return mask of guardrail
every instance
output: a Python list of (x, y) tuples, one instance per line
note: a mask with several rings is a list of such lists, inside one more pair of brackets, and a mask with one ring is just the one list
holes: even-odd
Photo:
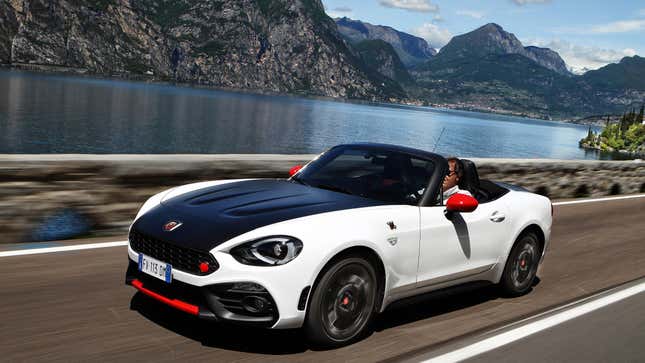
[[(268, 177), (287, 177), (290, 167), (310, 161), (315, 155), (269, 155), (263, 154), (223, 155), (0, 155), (0, 216), (4, 230), (0, 235), (0, 243), (60, 239), (89, 234), (96, 235), (124, 234), (141, 204), (150, 196), (168, 187), (205, 180)], [(645, 162), (633, 161), (588, 161), (520, 159), (473, 159), (476, 163), (481, 177), (516, 184), (554, 199), (636, 193), (645, 192)]]

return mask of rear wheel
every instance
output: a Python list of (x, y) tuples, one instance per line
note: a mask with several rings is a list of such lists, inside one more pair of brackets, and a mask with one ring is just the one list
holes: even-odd
[(325, 270), (312, 295), (304, 328), (310, 342), (319, 347), (328, 348), (342, 346), (362, 337), (367, 331), (375, 310), (377, 290), (377, 281), (375, 269), (369, 262), (362, 258), (356, 257), (349, 257), (338, 261)]
[(519, 236), (512, 249), (506, 264), (500, 283), (500, 288), (505, 295), (512, 296), (519, 296), (527, 293), (530, 289), (535, 279), (542, 251), (536, 234), (532, 232), (526, 232)]

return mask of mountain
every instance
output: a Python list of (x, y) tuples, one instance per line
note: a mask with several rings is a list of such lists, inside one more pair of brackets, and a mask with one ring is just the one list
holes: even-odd
[(475, 30), (465, 34), (453, 37), (449, 43), (445, 45), (433, 60), (447, 65), (454, 61), (460, 61), (464, 59), (468, 59), (474, 62), (482, 58), (492, 55), (517, 54), (530, 59), (542, 66), (561, 74), (566, 75), (570, 74), (565, 63), (557, 53), (547, 48), (530, 47), (524, 47), (520, 41), (511, 33), (506, 32), (501, 26), (493, 23), (489, 23)]
[(343, 17), (335, 19), (339, 32), (351, 43), (355, 44), (367, 40), (381, 40), (390, 44), (394, 49), (405, 66), (409, 67), (426, 61), (432, 57), (437, 53), (435, 49), (430, 46), (426, 40), (394, 29), (386, 26), (374, 25), (364, 22)]
[(403, 85), (408, 85), (414, 82), (403, 63), (401, 61), (392, 45), (382, 40), (365, 40), (354, 44), (352, 47), (367, 66), (382, 75)]
[(609, 64), (596, 70), (591, 70), (585, 73), (582, 78), (593, 87), (598, 89), (613, 90), (622, 90), (629, 89), (645, 91), (645, 58), (637, 56), (625, 57), (618, 63), (614, 64)]
[(326, 15), (321, 0), (270, 0), (208, 1), (186, 0), (0, 0), (0, 60), (14, 65), (68, 69), (97, 74), (131, 76), (153, 74), (156, 79), (202, 84), (230, 88), (285, 93), (310, 94), (346, 98), (383, 99), (406, 96), (403, 89), (395, 82), (386, 79), (367, 67), (362, 60), (348, 49), (333, 20)]
[(562, 59), (558, 53), (548, 48), (544, 48), (533, 46), (524, 47), (527, 53), (521, 54), (532, 60), (544, 67), (553, 70), (558, 73), (565, 75), (569, 75), (571, 73), (563, 59)]
[[(569, 73), (564, 62), (557, 53), (549, 49), (534, 47), (524, 47), (514, 35), (503, 30), (498, 24), (488, 24), (469, 33), (454, 37), (435, 57), (410, 71), (417, 85), (412, 94), (428, 103), (477, 110), (509, 113), (544, 118), (567, 118), (609, 113), (622, 112), (626, 106), (641, 103), (645, 97), (645, 92), (641, 92), (637, 84), (644, 82), (635, 75), (645, 72), (640, 66), (642, 59), (624, 61), (617, 65), (610, 65), (582, 77)], [(627, 75), (621, 82), (617, 74)], [(608, 79), (617, 84), (609, 86)]]

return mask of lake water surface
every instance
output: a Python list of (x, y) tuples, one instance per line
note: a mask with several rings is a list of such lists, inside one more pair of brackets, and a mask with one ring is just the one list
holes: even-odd
[(599, 154), (578, 149), (578, 140), (587, 134), (587, 126), (479, 113), (439, 110), (432, 108), (352, 103), (284, 96), (268, 96), (137, 82), (116, 81), (70, 76), (60, 76), (4, 70), (0, 72), (0, 153), (318, 153), (336, 144), (354, 142), (377, 142), (398, 144), (446, 154), (474, 157), (597, 159)]

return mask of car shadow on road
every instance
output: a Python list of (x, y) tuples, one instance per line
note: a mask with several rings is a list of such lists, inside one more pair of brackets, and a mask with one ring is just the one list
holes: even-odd
[[(231, 325), (201, 320), (166, 306), (140, 293), (136, 293), (131, 300), (130, 308), (149, 320), (175, 333), (200, 343), (205, 346), (221, 349), (260, 354), (283, 355), (299, 353), (315, 349), (308, 344), (301, 330), (297, 329), (281, 330), (271, 330)], [(387, 309), (384, 313), (377, 316), (373, 325), (373, 331), (382, 331), (410, 323), (435, 317), (459, 310), (475, 306), (494, 299), (505, 299), (494, 286), (486, 283), (473, 283), (426, 294), (399, 301)], [(533, 286), (539, 283), (538, 277)]]

